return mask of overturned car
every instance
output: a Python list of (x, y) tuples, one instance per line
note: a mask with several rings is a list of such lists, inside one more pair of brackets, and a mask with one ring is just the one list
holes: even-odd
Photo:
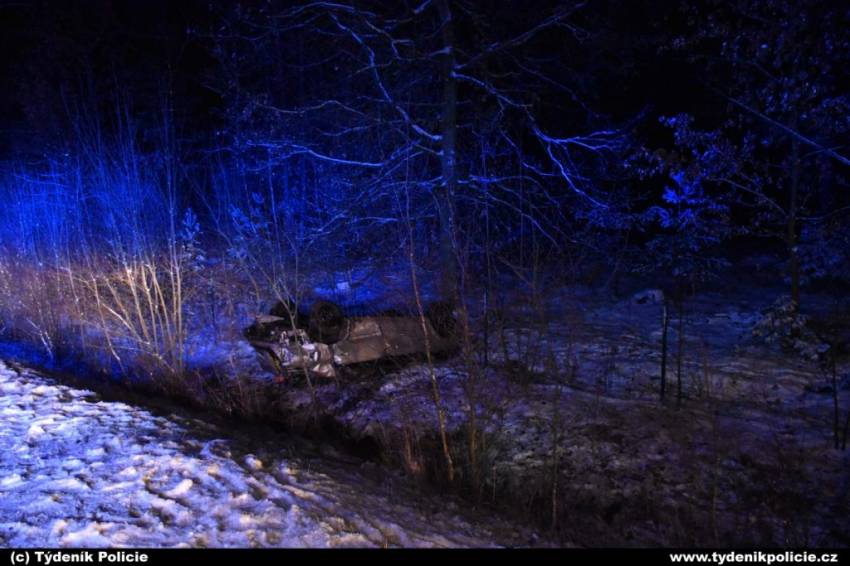
[(411, 357), (428, 353), (447, 354), (457, 350), (456, 325), (452, 307), (446, 303), (435, 303), (429, 306), (424, 315), (405, 315), (392, 311), (370, 316), (346, 316), (340, 307), (334, 303), (322, 300), (314, 303), (306, 315), (301, 313), (290, 303), (279, 302), (267, 315), (260, 315), (245, 332), (245, 336), (257, 352), (262, 367), (281, 377), (297, 372), (306, 372), (322, 377), (331, 378), (336, 376), (340, 367), (393, 358)]

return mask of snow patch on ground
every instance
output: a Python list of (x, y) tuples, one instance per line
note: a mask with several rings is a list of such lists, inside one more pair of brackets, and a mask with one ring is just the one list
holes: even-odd
[(150, 546), (250, 546), (327, 547), (370, 546), (488, 546), (503, 544), (525, 544), (534, 539), (499, 522), (472, 523), (451, 513), (443, 503), (394, 489), (360, 473), (359, 466), (284, 455), (285, 446), (263, 446), (263, 453), (244, 453), (244, 446), (213, 426), (177, 415), (157, 416), (142, 408), (99, 399), (94, 393), (67, 388), (29, 370), (14, 372), (0, 362), (0, 413), (5, 421), (0, 433), (0, 542), (5, 546)]

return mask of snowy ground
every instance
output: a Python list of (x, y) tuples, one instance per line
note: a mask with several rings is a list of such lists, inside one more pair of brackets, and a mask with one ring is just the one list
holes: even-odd
[(489, 518), (460, 518), (452, 502), (422, 497), (377, 470), (367, 474), (359, 463), (333, 457), (295, 456), (284, 441), (247, 439), (210, 423), (174, 414), (157, 415), (145, 409), (102, 399), (92, 392), (62, 386), (30, 370), (0, 364), (0, 546), (285, 546), (306, 547), (389, 546), (477, 546), (534, 544), (534, 536)]
[[(688, 299), (682, 338), (683, 401), (675, 403), (677, 323), (671, 328), (667, 402), (659, 403), (660, 306), (579, 288), (552, 289), (543, 323), (535, 306), (518, 299), (491, 330), (487, 359), (472, 390), (469, 368), (461, 355), (435, 365), (454, 461), (464, 471), (470, 405), (467, 391), (474, 390), (482, 475), (478, 497), (512, 517), (537, 518), (539, 526), (556, 526), (558, 541), (591, 546), (850, 546), (850, 452), (832, 449), (832, 399), (825, 375), (814, 365), (753, 339), (752, 327), (780, 290), (734, 286)], [(463, 516), (446, 502), (412, 493), (396, 476), (285, 445), (283, 440), (257, 440), (186, 417), (158, 415), (119, 403), (95, 402), (93, 395), (54, 385), (33, 373), (0, 371), (0, 409), (6, 422), (0, 434), (0, 544), (256, 545), (436, 545), (539, 544), (534, 537), (488, 518)], [(218, 337), (199, 333), (191, 343), (189, 366), (213, 368), (239, 396), (216, 405), (218, 389), (206, 390), (212, 407), (242, 406), (246, 414), (282, 420), (294, 429), (314, 423), (315, 410), (347, 440), (374, 446), (387, 463), (423, 479), (441, 466), (430, 373), (425, 363), (409, 363), (345, 371), (339, 380), (315, 380), (315, 398), (299, 375), (278, 384), (258, 366), (254, 350), (235, 331)], [(844, 378), (839, 393), (841, 407), (850, 407), (850, 380)], [(829, 305), (823, 297), (805, 297), (805, 305)], [(850, 377), (847, 359), (839, 369)]]
[[(752, 325), (776, 296), (773, 291), (701, 295), (689, 300), (683, 335), (683, 403), (675, 403), (677, 334), (671, 329), (667, 403), (659, 403), (660, 306), (598, 296), (583, 289), (568, 289), (551, 294), (560, 298), (543, 327), (518, 307), (500, 336), (492, 333), (489, 368), (483, 368), (476, 394), (478, 424), (486, 436), (486, 448), (481, 455), (485, 471), (483, 495), (498, 505), (500, 494), (509, 494), (516, 505), (550, 523), (553, 470), (557, 470), (559, 501), (557, 521), (567, 539), (590, 546), (703, 545), (845, 546), (850, 544), (850, 453), (832, 449), (832, 398), (825, 388), (826, 376), (813, 365), (752, 339)], [(354, 436), (376, 438), (412, 472), (423, 467), (417, 459), (417, 438), (436, 439), (436, 421), (428, 371), (424, 364), (414, 364), (380, 375), (348, 377), (339, 383), (321, 382), (317, 388), (318, 405)], [(459, 356), (435, 366), (455, 453), (462, 457), (469, 411), (465, 387), (471, 378)], [(311, 401), (306, 387), (293, 384), (280, 389), (284, 412), (304, 414)], [(840, 406), (850, 407), (850, 388), (840, 389)], [(812, 296), (806, 304), (821, 304)]]

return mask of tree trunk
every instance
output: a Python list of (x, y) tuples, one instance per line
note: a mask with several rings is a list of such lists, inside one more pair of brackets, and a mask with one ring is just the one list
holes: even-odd
[(684, 308), (684, 293), (682, 290), (678, 303), (678, 320), (677, 343), (677, 357), (676, 361), (677, 365), (677, 392), (676, 399), (677, 407), (681, 406), (682, 396), (682, 375), (683, 355), (684, 339), (683, 330)]
[[(796, 311), (800, 307), (800, 262), (798, 248), (797, 228), (800, 175), (800, 143), (796, 140), (792, 140), (791, 170), (789, 203), (786, 240), (789, 255), (788, 264), (788, 273), (791, 285), (791, 296)], [(793, 124), (796, 126), (796, 117)]]
[(665, 397), (666, 389), (666, 375), (667, 359), (668, 339), (669, 319), (666, 301), (662, 305), (662, 340), (661, 363), (661, 373), (660, 377), (661, 381), (660, 388), (660, 397), (663, 401)]
[(833, 402), (833, 426), (834, 448), (839, 450), (840, 444), (840, 415), (839, 394), (838, 389), (839, 385), (837, 375), (836, 344), (831, 344), (830, 359), (831, 379)]
[(457, 85), (455, 75), (454, 34), (452, 16), (448, 0), (438, 0), (437, 5), (442, 24), (443, 49), (443, 91), (441, 133), (441, 167), (442, 183), (437, 196), (437, 203), (439, 222), (439, 230), (441, 271), (440, 291), (443, 299), (455, 303), (457, 293), (457, 270), (454, 240), (454, 201), (457, 184), (456, 142), (457, 132)]

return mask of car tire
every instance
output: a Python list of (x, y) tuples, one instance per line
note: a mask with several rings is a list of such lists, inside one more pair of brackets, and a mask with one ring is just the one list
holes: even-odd
[(444, 301), (438, 301), (429, 305), (425, 313), (433, 328), (440, 338), (448, 339), (457, 337), (457, 322), (454, 315), (454, 309), (451, 303)]
[(345, 317), (340, 307), (334, 303), (329, 301), (320, 300), (313, 304), (310, 310), (310, 314), (308, 334), (312, 341), (328, 344), (333, 344), (339, 340), (343, 331), (345, 323)]

